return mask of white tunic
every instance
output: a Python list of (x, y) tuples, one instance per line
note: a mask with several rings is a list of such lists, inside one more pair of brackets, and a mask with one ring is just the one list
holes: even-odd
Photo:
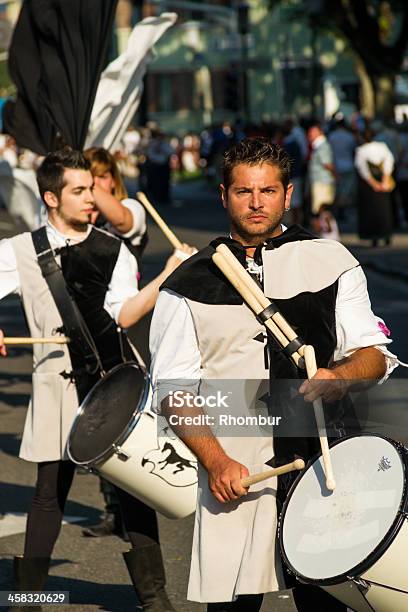
[[(36, 462), (67, 459), (66, 444), (70, 429), (78, 407), (78, 401), (75, 386), (70, 380), (62, 377), (60, 373), (72, 369), (67, 347), (63, 345), (54, 345), (36, 344), (33, 348), (33, 392), (27, 412), (20, 454), (20, 458)], [(0, 299), (10, 293), (18, 293), (21, 298), (31, 335), (35, 337), (50, 337), (62, 322), (48, 287), (39, 267), (30, 233), (24, 233), (7, 240), (2, 241), (0, 245)], [(124, 301), (138, 292), (136, 277), (137, 269), (136, 260), (122, 243), (106, 296), (104, 306), (111, 316), (117, 320)], [(70, 240), (61, 234), (52, 226), (47, 225), (47, 235), (53, 248), (64, 245)]]

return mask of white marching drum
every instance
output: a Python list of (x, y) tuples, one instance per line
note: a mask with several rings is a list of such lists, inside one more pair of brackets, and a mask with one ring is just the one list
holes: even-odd
[(282, 554), (289, 569), (300, 581), (321, 587), (357, 612), (401, 612), (408, 609), (408, 574), (406, 565), (408, 552), (407, 489), (407, 450), (403, 446), (381, 436), (367, 434), (343, 438), (332, 445), (330, 451), (337, 486), (333, 492), (326, 489), (321, 456), (311, 462), (295, 482), (284, 505), (279, 526), (279, 537)]
[(150, 381), (145, 369), (135, 362), (128, 362), (115, 367), (94, 386), (82, 403), (72, 426), (68, 442), (68, 455), (74, 463), (96, 471), (108, 480), (169, 518), (182, 518), (194, 512), (196, 504), (197, 488), (197, 460), (185, 445), (157, 415), (147, 409), (150, 397)]

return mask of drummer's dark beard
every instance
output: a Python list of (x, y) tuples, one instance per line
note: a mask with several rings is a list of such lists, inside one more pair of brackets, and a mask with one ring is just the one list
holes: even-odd
[[(257, 231), (257, 233), (248, 232), (246, 226), (241, 221), (241, 217), (237, 218), (229, 217), (230, 223), (231, 233), (239, 236), (243, 244), (252, 245), (256, 246), (265, 242), (269, 239), (280, 234), (281, 232), (281, 224), (285, 210), (283, 213), (270, 220), (270, 224), (261, 232)], [(252, 229), (256, 230), (256, 226)]]
[(61, 219), (68, 225), (73, 229), (80, 232), (86, 232), (89, 222), (83, 222), (64, 214), (61, 209), (62, 208), (58, 208), (58, 213)]

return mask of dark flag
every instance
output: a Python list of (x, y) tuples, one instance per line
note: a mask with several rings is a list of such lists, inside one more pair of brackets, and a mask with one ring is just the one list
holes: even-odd
[(32, 150), (42, 155), (67, 144), (76, 149), (83, 149), (100, 75), (105, 65), (117, 0), (25, 0), (14, 32), (9, 54), (9, 67), (10, 75), (17, 88), (17, 100), (6, 103), (3, 113), (4, 131), (15, 138), (18, 145)]

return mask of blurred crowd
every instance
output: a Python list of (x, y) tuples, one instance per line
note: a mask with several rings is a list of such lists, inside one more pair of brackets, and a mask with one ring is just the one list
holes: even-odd
[(223, 154), (230, 146), (245, 137), (266, 136), (286, 149), (292, 160), (292, 181), (294, 188), (288, 222), (300, 223), (310, 227), (323, 237), (339, 239), (338, 222), (345, 222), (354, 225), (361, 238), (370, 240), (375, 247), (382, 240), (389, 245), (394, 230), (408, 224), (408, 117), (400, 124), (393, 122), (386, 123), (376, 119), (368, 122), (360, 113), (356, 113), (347, 120), (339, 113), (323, 124), (310, 117), (286, 118), (279, 122), (247, 124), (240, 120), (205, 127), (200, 133), (188, 133), (184, 137), (166, 136), (154, 126), (137, 130), (131, 127), (125, 136), (123, 150), (118, 153), (123, 173), (130, 177), (139, 175), (140, 187), (145, 190), (156, 204), (171, 203), (170, 178), (172, 173), (177, 179), (202, 176), (216, 188), (222, 180), (220, 170)]
[[(127, 185), (143, 190), (155, 205), (171, 205), (171, 181), (202, 177), (215, 188), (222, 181), (220, 170), (223, 154), (231, 145), (248, 136), (265, 136), (285, 148), (292, 159), (292, 181), (294, 189), (288, 223), (299, 223), (311, 228), (323, 237), (339, 239), (339, 222), (354, 223), (361, 238), (370, 240), (375, 247), (381, 239), (389, 245), (394, 230), (408, 224), (408, 117), (400, 125), (393, 122), (386, 123), (376, 119), (369, 122), (358, 112), (346, 120), (340, 113), (323, 123), (308, 117), (286, 118), (281, 121), (247, 125), (241, 120), (208, 126), (199, 133), (188, 133), (182, 137), (166, 134), (153, 121), (142, 128), (129, 127), (118, 150), (113, 154)], [(11, 174), (35, 193), (35, 171), (42, 158), (29, 151), (19, 150), (12, 138), (2, 135), (0, 141), (0, 198), (10, 207), (10, 199), (19, 192), (11, 190), (7, 179)], [(21, 216), (21, 203), (13, 202), (10, 212)], [(25, 217), (32, 217), (35, 204), (31, 201), (29, 214), (25, 211)]]
[(382, 238), (388, 245), (394, 230), (408, 224), (408, 117), (400, 124), (393, 122), (386, 123), (376, 119), (368, 122), (360, 113), (356, 113), (347, 120), (339, 113), (323, 124), (311, 117), (287, 118), (280, 122), (244, 125), (241, 120), (233, 124), (226, 123), (206, 129), (201, 134), (201, 163), (209, 180), (219, 183), (221, 179), (218, 170), (223, 153), (230, 145), (246, 136), (265, 136), (284, 147), (292, 159), (292, 181), (294, 188), (288, 221), (310, 226), (323, 237), (338, 239), (338, 221), (354, 222), (361, 238), (371, 240), (374, 247)]

